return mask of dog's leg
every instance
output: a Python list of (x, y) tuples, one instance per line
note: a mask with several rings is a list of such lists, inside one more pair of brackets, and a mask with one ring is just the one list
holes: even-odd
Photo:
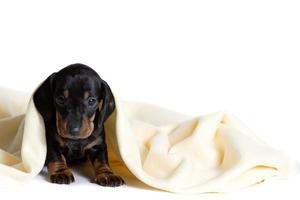
[(95, 175), (94, 182), (102, 186), (109, 186), (113, 187), (122, 185), (125, 183), (123, 179), (119, 176), (114, 174), (110, 168), (109, 166), (108, 159), (107, 147), (105, 142), (104, 142), (99, 145), (96, 145), (91, 148), (87, 150), (88, 156), (94, 168)]
[(68, 184), (72, 182), (74, 182), (74, 177), (71, 172), (67, 165), (65, 158), (59, 151), (48, 147), (47, 158), (47, 167), (49, 176), (52, 183), (63, 184)]

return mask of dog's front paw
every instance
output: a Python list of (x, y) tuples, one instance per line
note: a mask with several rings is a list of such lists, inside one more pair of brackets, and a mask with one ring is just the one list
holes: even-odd
[(73, 175), (70, 171), (66, 171), (66, 172), (57, 173), (50, 175), (50, 180), (52, 183), (63, 184), (69, 184), (73, 182), (75, 181), (73, 180), (75, 180)]
[(103, 173), (96, 175), (95, 180), (94, 178), (95, 183), (96, 183), (102, 186), (116, 187), (125, 184), (124, 180), (119, 176), (112, 173), (106, 172), (107, 173)]

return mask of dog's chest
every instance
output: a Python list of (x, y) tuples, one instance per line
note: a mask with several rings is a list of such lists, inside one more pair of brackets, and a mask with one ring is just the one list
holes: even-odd
[(95, 145), (96, 145), (100, 142), (99, 138), (88, 138), (90, 139), (80, 140), (59, 140), (58, 142), (63, 154), (68, 162), (72, 162), (73, 161), (82, 159), (86, 158), (86, 151), (90, 148), (91, 148)]
[(85, 151), (84, 147), (85, 145), (80, 142), (64, 142), (63, 146), (62, 144), (61, 146), (63, 155), (64, 155), (67, 161), (68, 162), (69, 162), (80, 159), (85, 158)]

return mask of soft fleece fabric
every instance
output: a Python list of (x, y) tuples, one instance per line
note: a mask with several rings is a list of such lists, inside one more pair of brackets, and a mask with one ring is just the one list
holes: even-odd
[[(110, 156), (111, 164), (120, 163), (119, 169), (129, 170), (139, 181), (158, 189), (174, 192), (187, 193), (226, 192), (245, 187), (271, 179), (278, 178), (285, 178), (296, 173), (297, 165), (283, 153), (270, 147), (259, 139), (235, 117), (222, 112), (204, 116), (192, 118), (151, 105), (119, 101), (116, 97), (116, 110), (107, 121), (105, 125), (108, 143), (117, 156)], [(25, 181), (33, 178), (42, 170), (46, 154), (45, 130), (42, 117), (37, 111), (30, 95), (0, 88), (0, 181)]]

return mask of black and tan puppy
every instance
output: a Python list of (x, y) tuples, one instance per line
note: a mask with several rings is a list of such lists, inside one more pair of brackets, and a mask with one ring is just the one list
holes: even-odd
[(113, 173), (109, 166), (108, 159), (107, 146), (105, 140), (104, 122), (115, 109), (115, 104), (113, 95), (107, 83), (99, 77), (99, 75), (91, 68), (82, 64), (74, 64), (64, 68), (48, 77), (37, 90), (34, 95), (34, 102), (37, 109), (43, 117), (46, 131), (47, 151), (46, 163), (51, 182), (62, 184), (68, 184), (74, 181), (74, 177), (67, 165), (73, 161), (79, 161), (88, 158), (92, 163), (95, 173), (94, 181), (103, 186), (119, 186), (125, 183), (123, 179)]

